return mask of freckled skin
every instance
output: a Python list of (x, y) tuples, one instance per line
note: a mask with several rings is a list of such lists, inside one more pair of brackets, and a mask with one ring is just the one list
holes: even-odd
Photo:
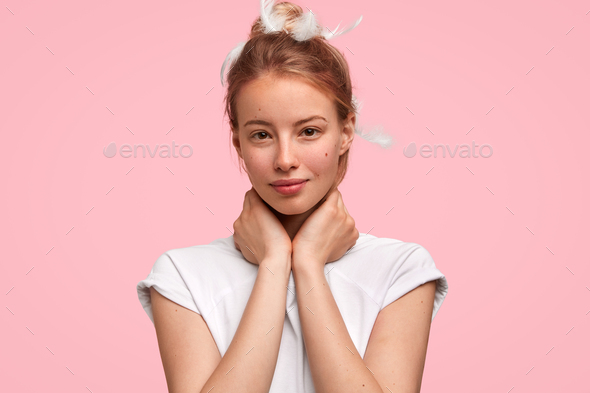
[[(253, 81), (242, 88), (236, 102), (240, 126), (249, 120), (259, 118), (269, 122), (272, 126), (254, 125), (238, 127), (232, 137), (233, 144), (242, 158), (252, 184), (262, 199), (278, 213), (289, 216), (289, 220), (304, 219), (312, 213), (317, 204), (332, 186), (338, 172), (338, 158), (348, 150), (354, 134), (350, 127), (343, 128), (339, 120), (334, 100), (301, 78), (277, 78), (270, 75)], [(301, 178), (310, 180), (303, 191), (294, 196), (281, 196), (269, 185), (273, 181), (287, 178)], [(323, 116), (327, 121), (313, 120), (295, 128), (291, 124), (312, 115)], [(306, 128), (313, 128), (319, 131), (314, 135), (303, 133)], [(343, 123), (354, 122), (352, 111)], [(327, 160), (320, 160), (322, 149)], [(256, 137), (255, 132), (265, 133)]]

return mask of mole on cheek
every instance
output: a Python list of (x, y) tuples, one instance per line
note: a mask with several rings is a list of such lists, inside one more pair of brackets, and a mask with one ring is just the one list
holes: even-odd
[(328, 153), (325, 153), (326, 158), (328, 155)]

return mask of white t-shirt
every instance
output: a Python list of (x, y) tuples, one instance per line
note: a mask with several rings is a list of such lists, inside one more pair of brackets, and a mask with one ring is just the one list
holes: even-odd
[[(440, 308), (449, 288), (445, 276), (437, 269), (429, 252), (419, 244), (360, 233), (355, 246), (339, 260), (324, 265), (324, 273), (351, 338), (360, 356), (364, 356), (373, 326), (380, 310), (410, 291), (427, 282), (437, 280), (432, 320)], [(208, 326), (222, 357), (226, 352), (236, 331), (253, 288), (259, 267), (247, 261), (235, 247), (233, 235), (226, 238), (219, 238), (208, 244), (170, 250), (162, 254), (156, 261), (146, 279), (137, 284), (139, 300), (152, 322), (153, 318), (149, 288), (153, 286), (163, 296), (182, 306), (200, 314)], [(286, 314), (276, 367), (269, 393), (302, 392), (315, 392), (306, 353), (296, 300), (296, 289), (292, 272), (289, 280), (285, 310)]]

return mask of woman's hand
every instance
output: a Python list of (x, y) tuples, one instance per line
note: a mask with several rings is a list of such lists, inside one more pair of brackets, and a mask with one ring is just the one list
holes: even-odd
[[(343, 202), (341, 194), (336, 187), (330, 193), (325, 200), (306, 220), (300, 228), (292, 242), (292, 264), (293, 270), (297, 269), (296, 265), (314, 268), (323, 268), (325, 264), (340, 259), (348, 250), (354, 246), (359, 237), (359, 233), (355, 226), (355, 221), (349, 214)], [(313, 263), (317, 266), (309, 266)]]
[(243, 209), (240, 215), (233, 225), (234, 231), (234, 242), (236, 247), (244, 256), (249, 262), (258, 265), (265, 257), (275, 255), (288, 255), (290, 258), (292, 251), (292, 245), (290, 237), (276, 216), (270, 210), (255, 190), (256, 189), (252, 188), (245, 194)]

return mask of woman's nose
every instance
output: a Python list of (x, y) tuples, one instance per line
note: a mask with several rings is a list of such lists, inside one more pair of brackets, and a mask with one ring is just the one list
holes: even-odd
[(296, 154), (296, 149), (291, 142), (287, 140), (288, 141), (281, 141), (278, 146), (278, 150), (276, 153), (276, 161), (275, 166), (279, 168), (284, 171), (288, 171), (290, 168), (298, 166), (298, 162)]

